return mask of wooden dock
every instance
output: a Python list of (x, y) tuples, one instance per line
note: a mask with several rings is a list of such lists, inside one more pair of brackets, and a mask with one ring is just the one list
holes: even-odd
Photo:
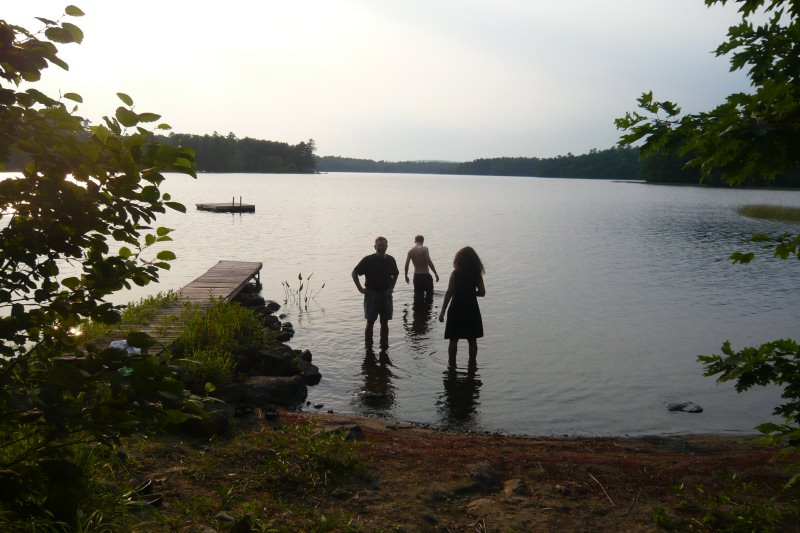
[(260, 284), (260, 271), (262, 267), (262, 262), (225, 261), (223, 259), (205, 273), (182, 288), (179, 292), (182, 302), (191, 302), (206, 306), (211, 297), (224, 299), (229, 302), (236, 296), (251, 279), (255, 279)]
[[(260, 273), (262, 266), (262, 262), (253, 262), (231, 261), (222, 260), (206, 272), (182, 288), (177, 292), (178, 300), (170, 303), (158, 310), (148, 325), (128, 325), (122, 324), (117, 327), (127, 330), (141, 331), (148, 334), (165, 347), (175, 341), (182, 332), (184, 328), (173, 318), (178, 316), (186, 303), (192, 303), (204, 308), (209, 306), (212, 298), (220, 298), (230, 302), (253, 279), (260, 285)], [(112, 340), (125, 339), (124, 335), (111, 336), (94, 342), (98, 346), (107, 346)]]

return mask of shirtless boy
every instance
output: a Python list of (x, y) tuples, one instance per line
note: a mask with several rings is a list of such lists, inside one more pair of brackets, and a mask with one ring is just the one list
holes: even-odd
[(415, 238), (415, 245), (408, 252), (405, 264), (405, 277), (406, 283), (409, 283), (409, 265), (412, 261), (414, 265), (414, 290), (415, 296), (424, 296), (430, 298), (433, 296), (433, 278), (428, 270), (430, 269), (436, 277), (436, 281), (439, 282), (439, 276), (430, 258), (428, 247), (424, 246), (424, 237), (418, 234)]

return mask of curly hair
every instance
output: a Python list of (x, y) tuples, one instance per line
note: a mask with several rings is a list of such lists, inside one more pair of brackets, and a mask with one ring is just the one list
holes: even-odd
[(454, 257), (453, 266), (455, 270), (462, 270), (476, 276), (484, 274), (485, 270), (480, 258), (473, 248), (469, 246), (466, 246), (458, 251)]

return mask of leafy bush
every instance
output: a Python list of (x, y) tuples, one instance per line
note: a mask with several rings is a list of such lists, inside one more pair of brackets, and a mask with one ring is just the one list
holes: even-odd
[[(0, 19), (0, 169), (13, 153), (22, 161), (22, 171), (0, 182), (0, 433), (0, 515), (6, 524), (62, 523), (72, 529), (100, 519), (92, 507), (91, 472), (97, 468), (81, 458), (85, 450), (112, 450), (122, 435), (143, 432), (182, 418), (181, 403), (184, 388), (159, 354), (130, 357), (108, 350), (83, 352), (71, 330), (87, 319), (106, 325), (120, 321), (120, 312), (106, 297), (123, 288), (155, 282), (175, 255), (165, 250), (148, 259), (150, 246), (170, 239), (170, 228), (151, 226), (165, 209), (186, 210), (159, 189), (166, 171), (194, 175), (194, 157), (191, 151), (152, 143), (146, 126), (161, 119), (157, 114), (135, 111), (131, 97), (117, 93), (124, 105), (95, 126), (76, 113), (82, 96), (68, 92), (53, 99), (33, 87), (50, 64), (67, 69), (67, 64), (59, 58), (57, 45), (82, 42), (83, 32), (71, 22), (39, 18), (45, 28), (35, 33)], [(135, 333), (128, 336), (129, 344), (152, 349), (152, 339)], [(82, 17), (80, 8), (67, 6), (65, 17)]]

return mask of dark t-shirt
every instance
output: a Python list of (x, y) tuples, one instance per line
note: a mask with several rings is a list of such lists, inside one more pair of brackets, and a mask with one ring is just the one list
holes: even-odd
[(376, 253), (364, 257), (353, 270), (356, 274), (365, 276), (365, 288), (372, 291), (386, 291), (392, 287), (392, 277), (397, 278), (399, 271), (395, 259), (391, 256), (387, 254), (382, 257)]

